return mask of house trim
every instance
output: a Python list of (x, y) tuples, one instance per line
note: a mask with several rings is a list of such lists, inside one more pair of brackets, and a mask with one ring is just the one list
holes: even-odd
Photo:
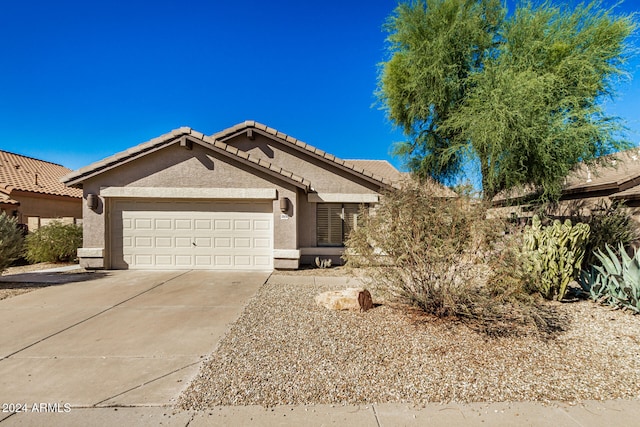
[(105, 187), (100, 189), (100, 196), (108, 198), (150, 198), (173, 199), (233, 199), (256, 200), (276, 200), (278, 191), (274, 188), (191, 188), (169, 187)]
[(342, 247), (310, 247), (300, 248), (300, 254), (304, 256), (305, 255), (322, 256), (341, 256), (344, 252), (345, 248), (341, 246)]
[(376, 194), (357, 194), (335, 193), (308, 193), (308, 202), (313, 203), (377, 203), (380, 197)]
[(274, 249), (273, 252), (273, 257), (277, 259), (296, 259), (296, 260), (300, 258), (301, 252), (300, 250), (288, 249)]

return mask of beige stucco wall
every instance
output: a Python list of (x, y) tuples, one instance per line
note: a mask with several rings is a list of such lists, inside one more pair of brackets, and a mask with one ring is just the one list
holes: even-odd
[(254, 131), (255, 139), (251, 141), (244, 133), (224, 142), (248, 152), (253, 156), (273, 163), (310, 181), (314, 190), (319, 193), (336, 193), (359, 194), (363, 193), (374, 194), (379, 190), (376, 185), (343, 170), (339, 167), (313, 157), (312, 153), (305, 153), (274, 140)]
[[(101, 174), (84, 182), (83, 186), (85, 199), (91, 193), (100, 195), (101, 187), (197, 188), (276, 188), (277, 198), (273, 200), (274, 230), (274, 249), (296, 249), (298, 245), (296, 221), (298, 213), (298, 196), (297, 187), (272, 176), (195, 144), (191, 151), (175, 144)], [(109, 267), (109, 218), (105, 213), (109, 212), (109, 199), (101, 196), (98, 208), (94, 211), (84, 206), (84, 228), (85, 232), (83, 247), (88, 248), (106, 248), (104, 267)], [(286, 197), (289, 201), (288, 219), (281, 219), (280, 197)]]
[(20, 224), (29, 224), (29, 218), (37, 219), (40, 218), (46, 222), (51, 219), (66, 218), (67, 223), (72, 218), (79, 223), (82, 218), (82, 199), (70, 197), (49, 195), (41, 194), (43, 195), (15, 191), (11, 193), (11, 197), (20, 203), (20, 205), (5, 205), (5, 211), (10, 215), (17, 210), (17, 219)]

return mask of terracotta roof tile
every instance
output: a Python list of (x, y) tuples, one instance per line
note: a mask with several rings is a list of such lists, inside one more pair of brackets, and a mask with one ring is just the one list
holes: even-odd
[(352, 160), (345, 160), (357, 167), (359, 167), (374, 174), (374, 175), (386, 180), (391, 183), (398, 183), (404, 179), (404, 174), (401, 173), (386, 160)]
[(70, 189), (60, 182), (60, 178), (72, 171), (60, 165), (0, 150), (0, 187), (7, 189), (43, 194), (57, 195), (78, 198), (82, 198), (82, 191), (77, 189)]
[(21, 204), (17, 201), (13, 199), (12, 200), (8, 194), (0, 193), (0, 204), (7, 204), (14, 205), (18, 205)]
[(190, 131), (190, 135), (198, 139), (203, 140), (204, 140), (205, 136), (206, 135), (202, 133), (191, 129)]

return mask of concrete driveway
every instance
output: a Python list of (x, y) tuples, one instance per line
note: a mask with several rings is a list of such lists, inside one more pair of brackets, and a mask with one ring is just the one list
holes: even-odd
[(268, 278), (268, 273), (239, 273), (200, 271), (173, 272), (115, 271), (95, 274), (97, 279), (49, 287), (0, 301), (0, 402), (4, 404), (21, 403), (30, 405), (45, 403), (69, 404), (74, 407), (157, 405), (171, 405), (198, 371), (201, 361), (212, 352), (229, 324), (237, 318), (246, 302)]

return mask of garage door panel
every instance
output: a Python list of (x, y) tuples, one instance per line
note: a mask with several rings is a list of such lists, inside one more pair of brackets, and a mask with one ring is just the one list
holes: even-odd
[(246, 267), (251, 265), (251, 261), (252, 257), (247, 255), (238, 255), (234, 256), (234, 264), (238, 266), (242, 266)]
[(112, 247), (114, 268), (151, 268), (165, 269), (176, 268), (264, 270), (273, 267), (273, 218), (271, 203), (200, 203), (115, 201), (113, 212), (114, 222), (112, 228), (114, 233)]
[(231, 248), (232, 246), (231, 242), (231, 238), (227, 237), (216, 237), (214, 240), (214, 244), (216, 248)]
[(155, 240), (155, 247), (158, 248), (170, 248), (174, 247), (173, 243), (173, 239), (170, 237), (156, 237)]
[(175, 222), (175, 229), (178, 230), (191, 230), (192, 228), (192, 221), (189, 219), (176, 219)]
[(215, 230), (231, 230), (231, 221), (229, 220), (215, 220), (214, 224)]
[(234, 230), (244, 231), (248, 231), (251, 230), (251, 221), (248, 219), (244, 219), (242, 220), (235, 220), (234, 223)]
[(173, 221), (170, 219), (156, 219), (155, 222), (155, 229), (158, 230), (172, 230), (173, 228)]
[(271, 229), (271, 223), (270, 221), (262, 220), (258, 220), (254, 221), (254, 230), (266, 231)]
[(244, 238), (235, 238), (234, 241), (234, 248), (243, 248), (247, 249), (251, 248), (251, 238), (247, 237), (242, 237)]
[(232, 262), (232, 257), (227, 255), (217, 255), (219, 256), (215, 256), (215, 264), (218, 265), (227, 267), (231, 267), (233, 265)]
[(211, 248), (212, 246), (212, 239), (209, 237), (196, 237), (194, 242), (196, 247), (201, 248)]
[(254, 238), (254, 248), (259, 249), (270, 249), (271, 247), (271, 240), (267, 238)]
[(187, 237), (176, 237), (175, 240), (175, 247), (178, 248), (189, 248), (192, 246), (191, 242), (191, 238)]
[(159, 267), (169, 267), (173, 265), (173, 257), (170, 255), (156, 255), (155, 258), (155, 265)]
[(192, 266), (192, 257), (189, 255), (176, 255), (175, 258), (175, 263), (176, 267), (187, 267)]
[(200, 230), (211, 230), (212, 228), (212, 221), (208, 219), (202, 219), (200, 220), (195, 220), (194, 223), (195, 229)]

